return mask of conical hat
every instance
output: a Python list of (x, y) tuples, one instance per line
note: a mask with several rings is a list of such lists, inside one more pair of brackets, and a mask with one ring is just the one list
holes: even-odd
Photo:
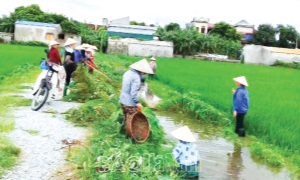
[(80, 45), (78, 46), (74, 49), (80, 50), (84, 50), (84, 48)]
[(153, 57), (152, 57), (149, 59), (155, 61), (157, 60)]
[(54, 40), (52, 40), (49, 42), (49, 46), (55, 45), (59, 45), (60, 43)]
[(241, 76), (239, 77), (233, 78), (233, 80), (243, 85), (248, 86), (247, 80), (246, 80), (245, 76)]
[(65, 43), (64, 46), (67, 46), (72, 44), (76, 44), (77, 42), (77, 41), (71, 38), (68, 38)]
[(81, 45), (83, 48), (90, 48), (91, 46), (91, 45), (84, 43)]
[(188, 142), (196, 142), (196, 140), (192, 133), (188, 127), (189, 126), (184, 126), (182, 127), (177, 129), (171, 132), (171, 136), (172, 135), (176, 138), (183, 141)]
[(86, 48), (85, 51), (88, 52), (92, 52), (94, 50), (90, 48)]
[(153, 74), (153, 71), (150, 66), (147, 60), (145, 59), (143, 59), (139, 61), (134, 63), (131, 65), (130, 66), (131, 68), (136, 70), (142, 72), (149, 74)]
[(90, 48), (94, 50), (98, 50), (99, 49), (95, 46), (91, 46)]

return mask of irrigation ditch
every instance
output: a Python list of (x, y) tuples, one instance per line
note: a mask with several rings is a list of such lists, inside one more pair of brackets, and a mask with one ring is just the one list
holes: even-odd
[[(156, 106), (163, 100), (151, 92), (147, 84), (145, 84), (140, 93), (141, 96), (149, 107), (153, 109), (158, 119), (160, 124), (164, 129), (166, 136), (169, 141), (177, 141), (171, 136), (170, 132), (185, 125), (189, 126), (193, 132), (197, 140), (196, 144), (197, 144), (201, 158), (200, 174), (201, 174), (200, 179), (294, 179), (285, 167), (281, 167), (271, 166), (261, 161), (259, 157), (252, 156), (250, 151), (240, 143), (236, 141), (230, 141), (218, 135), (216, 126), (210, 123), (206, 123), (195, 119), (190, 118), (186, 115), (179, 113), (170, 112), (157, 110)], [(247, 139), (242, 139), (242, 141), (247, 141)]]

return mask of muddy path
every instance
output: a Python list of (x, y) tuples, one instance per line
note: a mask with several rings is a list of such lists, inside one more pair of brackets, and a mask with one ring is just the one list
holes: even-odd
[[(74, 142), (79, 143), (83, 142), (86, 137), (86, 129), (80, 127), (76, 127), (71, 123), (65, 120), (65, 116), (64, 113), (69, 109), (78, 107), (80, 104), (76, 103), (59, 101), (53, 101), (49, 104), (45, 104), (39, 111), (32, 111), (30, 107), (28, 106), (14, 108), (13, 112), (15, 121), (15, 127), (13, 131), (6, 135), (15, 145), (21, 149), (21, 154), (17, 165), (5, 173), (1, 179), (8, 180), (32, 180), (55, 179), (59, 179), (57, 175), (59, 171), (66, 163), (66, 155), (69, 149), (69, 145)], [(27, 88), (22, 93), (14, 94), (24, 98), (31, 99), (31, 91), (29, 88), (33, 85), (26, 85)]]

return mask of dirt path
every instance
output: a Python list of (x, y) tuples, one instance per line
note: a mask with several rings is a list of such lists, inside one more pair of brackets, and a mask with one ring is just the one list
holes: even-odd
[[(72, 108), (76, 108), (80, 104), (60, 101), (52, 101), (51, 104), (46, 104), (43, 108), (38, 111), (32, 111), (29, 106), (27, 107), (19, 107), (14, 109), (15, 121), (15, 129), (6, 136), (17, 146), (21, 149), (21, 154), (19, 162), (16, 166), (5, 174), (1, 179), (8, 180), (30, 180), (57, 179), (56, 175), (59, 169), (65, 165), (65, 159), (68, 147), (65, 142), (80, 141), (84, 141), (86, 136), (86, 131), (84, 128), (76, 127), (70, 122), (66, 121), (63, 113)], [(30, 90), (25, 90), (21, 95), (26, 98), (31, 98)]]

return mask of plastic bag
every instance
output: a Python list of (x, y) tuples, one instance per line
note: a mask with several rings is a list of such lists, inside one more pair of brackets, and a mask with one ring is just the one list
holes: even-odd
[(47, 60), (42, 60), (40, 63), (40, 68), (44, 70), (49, 70), (49, 66), (47, 62)]

